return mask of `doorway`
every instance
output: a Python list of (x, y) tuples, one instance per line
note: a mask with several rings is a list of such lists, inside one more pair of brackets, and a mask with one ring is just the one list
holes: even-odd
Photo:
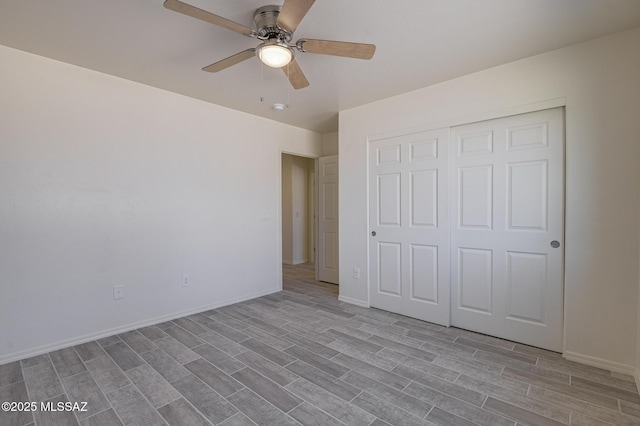
[(315, 163), (314, 159), (283, 153), (281, 162), (282, 170), (281, 178), (282, 190), (282, 263), (288, 265), (310, 264), (315, 271), (315, 202), (314, 198), (315, 188), (315, 179), (309, 178), (315, 176)]
[(283, 276), (301, 274), (307, 276), (312, 275), (313, 280), (338, 284), (338, 177), (337, 156), (322, 157), (315, 159), (282, 152), (281, 157), (281, 182), (282, 254)]

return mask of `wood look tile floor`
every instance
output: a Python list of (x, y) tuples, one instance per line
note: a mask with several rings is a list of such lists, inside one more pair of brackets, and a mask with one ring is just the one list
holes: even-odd
[[(275, 294), (163, 323), (0, 366), (0, 401), (38, 402), (37, 412), (0, 412), (0, 425), (236, 425), (432, 425), (452, 426), (588, 425), (640, 425), (640, 401), (633, 378), (564, 360), (559, 354), (454, 328), (446, 328), (387, 312), (345, 304), (337, 300), (338, 287), (315, 281), (311, 265), (284, 266), (284, 291)], [(42, 411), (39, 403), (56, 403), (87, 402), (87, 411)]]

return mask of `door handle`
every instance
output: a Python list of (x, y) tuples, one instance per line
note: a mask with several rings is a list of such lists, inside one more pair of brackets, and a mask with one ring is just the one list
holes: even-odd
[(550, 245), (552, 248), (556, 248), (560, 247), (560, 242), (556, 240), (552, 240), (554, 241), (551, 241)]
[(376, 235), (376, 231), (372, 231), (371, 234), (371, 235), (375, 237)]

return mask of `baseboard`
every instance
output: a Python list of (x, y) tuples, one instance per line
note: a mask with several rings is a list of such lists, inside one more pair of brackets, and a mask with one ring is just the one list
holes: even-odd
[(0, 356), (0, 365), (50, 352), (122, 333), (140, 328), (157, 324), (190, 315), (253, 299), (281, 291), (281, 289), (277, 288), (264, 291), (253, 293), (252, 294), (219, 302), (214, 304), (206, 305), (195, 308), (133, 323), (94, 333), (89, 334), (66, 340)]
[(347, 303), (366, 308), (370, 307), (369, 303), (366, 302), (358, 299), (355, 299), (340, 295), (338, 298), (339, 301)]
[(639, 377), (638, 370), (633, 366), (610, 361), (573, 352), (564, 352), (563, 357), (568, 360), (600, 368), (614, 372), (620, 373), (632, 376), (634, 376), (638, 385), (639, 381)]
[(292, 265), (297, 265), (302, 264), (309, 263), (309, 260), (304, 260), (306, 259), (301, 260), (297, 260), (291, 261), (293, 260), (287, 260), (283, 259), (282, 262), (283, 264)]

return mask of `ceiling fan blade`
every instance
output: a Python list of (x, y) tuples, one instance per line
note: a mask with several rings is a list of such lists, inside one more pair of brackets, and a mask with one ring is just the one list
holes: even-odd
[(291, 32), (294, 32), (315, 1), (316, 0), (286, 0), (280, 10), (277, 20), (277, 24), (279, 27)]
[(256, 48), (251, 48), (231, 56), (201, 69), (204, 71), (211, 72), (218, 72), (250, 58), (255, 56)]
[(301, 69), (297, 63), (294, 58), (288, 65), (282, 67), (284, 72), (287, 76), (292, 86), (296, 89), (300, 89), (309, 86), (309, 83)]
[(303, 51), (312, 53), (329, 55), (347, 57), (359, 59), (371, 59), (375, 52), (376, 46), (372, 44), (355, 43), (347, 42), (308, 39), (299, 41)]
[(232, 21), (190, 5), (177, 0), (164, 0), (164, 7), (171, 10), (181, 13), (230, 30), (247, 36), (252, 36), (253, 32), (252, 29)]

